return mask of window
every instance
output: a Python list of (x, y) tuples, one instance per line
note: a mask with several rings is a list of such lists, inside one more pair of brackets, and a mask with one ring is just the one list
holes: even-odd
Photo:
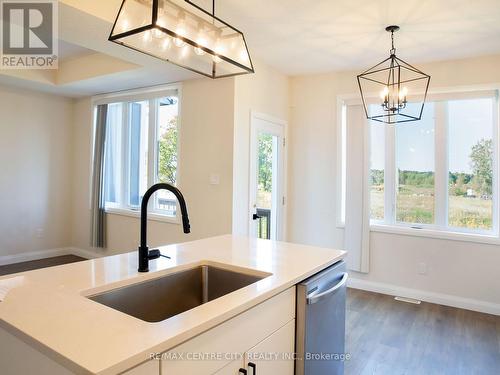
[[(393, 126), (377, 123), (370, 123), (370, 209), (372, 221), (384, 224), (408, 226), (414, 228), (447, 230), (484, 234), (497, 233), (497, 226), (494, 222), (494, 208), (497, 203), (494, 192), (497, 174), (494, 170), (494, 158), (497, 140), (494, 135), (496, 134), (498, 104), (495, 96), (463, 98), (455, 100), (441, 100), (427, 103), (421, 121)], [(385, 176), (386, 164), (393, 165), (395, 169), (394, 178), (390, 181)], [(384, 194), (389, 184), (394, 187), (394, 194)], [(394, 143), (386, 144), (386, 139), (394, 139)]]
[(491, 231), (493, 227), (493, 161), (494, 115), (495, 101), (491, 99), (448, 101), (449, 151), (449, 170), (448, 224), (452, 227)]
[[(107, 210), (122, 210), (135, 211), (139, 210), (142, 198), (148, 187), (159, 182), (164, 182), (174, 185), (178, 184), (178, 137), (179, 115), (179, 99), (178, 90), (170, 90), (163, 95), (140, 95), (142, 100), (126, 100), (108, 103), (108, 112), (105, 149), (104, 174), (104, 186), (105, 206)], [(173, 194), (167, 191), (159, 191), (155, 195), (150, 208), (152, 212), (170, 217), (177, 217), (177, 203)]]
[(395, 142), (396, 180), (396, 222), (422, 224), (435, 224), (435, 196), (434, 192), (435, 188), (434, 180), (435, 174), (435, 147), (434, 138), (435, 134), (434, 111), (434, 103), (427, 103), (422, 120), (418, 122), (399, 125), (395, 127), (396, 138)]
[(385, 203), (384, 201), (385, 193), (384, 185), (385, 169), (385, 135), (384, 128), (374, 122), (370, 122), (370, 148), (372, 151), (370, 155), (370, 201), (371, 203), (370, 208), (371, 220), (382, 221), (384, 220)]
[[(388, 125), (377, 122), (368, 122), (367, 126), (369, 137), (369, 172), (370, 223), (394, 227), (450, 232), (458, 232), (499, 237), (498, 212), (498, 117), (499, 105), (496, 91), (437, 95), (426, 103), (421, 121), (394, 125)], [(341, 137), (345, 138), (346, 119), (343, 115)], [(346, 176), (342, 176), (342, 189), (345, 189)], [(378, 104), (371, 104), (368, 110), (374, 110)], [(342, 206), (344, 211), (345, 199), (342, 195)], [(346, 147), (344, 138), (341, 147)], [(343, 149), (342, 158), (346, 155)]]

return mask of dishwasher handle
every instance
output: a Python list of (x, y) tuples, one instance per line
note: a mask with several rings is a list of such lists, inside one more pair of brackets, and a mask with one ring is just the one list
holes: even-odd
[(345, 285), (347, 281), (348, 277), (348, 273), (344, 272), (341, 279), (336, 285), (329, 289), (323, 292), (318, 294), (314, 294), (310, 297), (307, 298), (307, 304), (310, 305), (319, 302), (327, 297), (327, 296), (335, 293)]

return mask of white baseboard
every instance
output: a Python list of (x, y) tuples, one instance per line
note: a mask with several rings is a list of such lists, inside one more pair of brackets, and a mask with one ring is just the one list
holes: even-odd
[(68, 252), (68, 248), (57, 248), (55, 249), (50, 249), (23, 253), (10, 255), (0, 256), (0, 265), (6, 265), (11, 264), (28, 261), (37, 260), (45, 258), (71, 254)]
[(0, 256), (0, 266), (5, 265), (29, 261), (37, 260), (46, 258), (59, 256), (66, 255), (74, 255), (82, 257), (88, 259), (96, 258), (102, 256), (87, 250), (71, 247), (61, 248), (43, 250), (10, 255)]
[(389, 284), (369, 281), (353, 278), (349, 278), (348, 287), (394, 296), (398, 296), (415, 299), (431, 303), (449, 306), (464, 309), (496, 315), (500, 315), (500, 304), (455, 296), (401, 287)]
[(68, 248), (69, 252), (69, 254), (71, 254), (82, 257), (83, 258), (90, 259), (99, 258), (104, 256), (106, 255), (96, 253), (85, 249), (73, 247), (69, 247), (71, 248)]

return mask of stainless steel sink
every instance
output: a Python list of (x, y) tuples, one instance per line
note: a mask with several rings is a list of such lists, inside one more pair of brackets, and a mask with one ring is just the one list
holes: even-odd
[(135, 284), (88, 297), (92, 300), (147, 322), (159, 322), (213, 300), (261, 280), (265, 277), (232, 271), (205, 265), (137, 284)]

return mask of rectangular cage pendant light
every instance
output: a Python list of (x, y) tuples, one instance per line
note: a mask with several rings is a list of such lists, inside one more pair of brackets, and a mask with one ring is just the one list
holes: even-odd
[[(396, 50), (394, 44), (394, 33), (400, 29), (398, 25), (387, 26), (386, 31), (391, 33), (392, 47), (388, 58), (357, 76), (358, 83), (367, 119), (383, 123), (390, 124), (403, 123), (417, 121), (421, 120), (431, 77), (413, 66), (404, 61), (396, 56)], [(370, 106), (366, 93), (378, 92), (380, 97), (380, 105)]]
[(215, 5), (212, 14), (187, 0), (124, 0), (121, 6), (108, 40), (169, 62), (211, 78), (219, 78), (255, 72), (243, 33), (215, 16)]

